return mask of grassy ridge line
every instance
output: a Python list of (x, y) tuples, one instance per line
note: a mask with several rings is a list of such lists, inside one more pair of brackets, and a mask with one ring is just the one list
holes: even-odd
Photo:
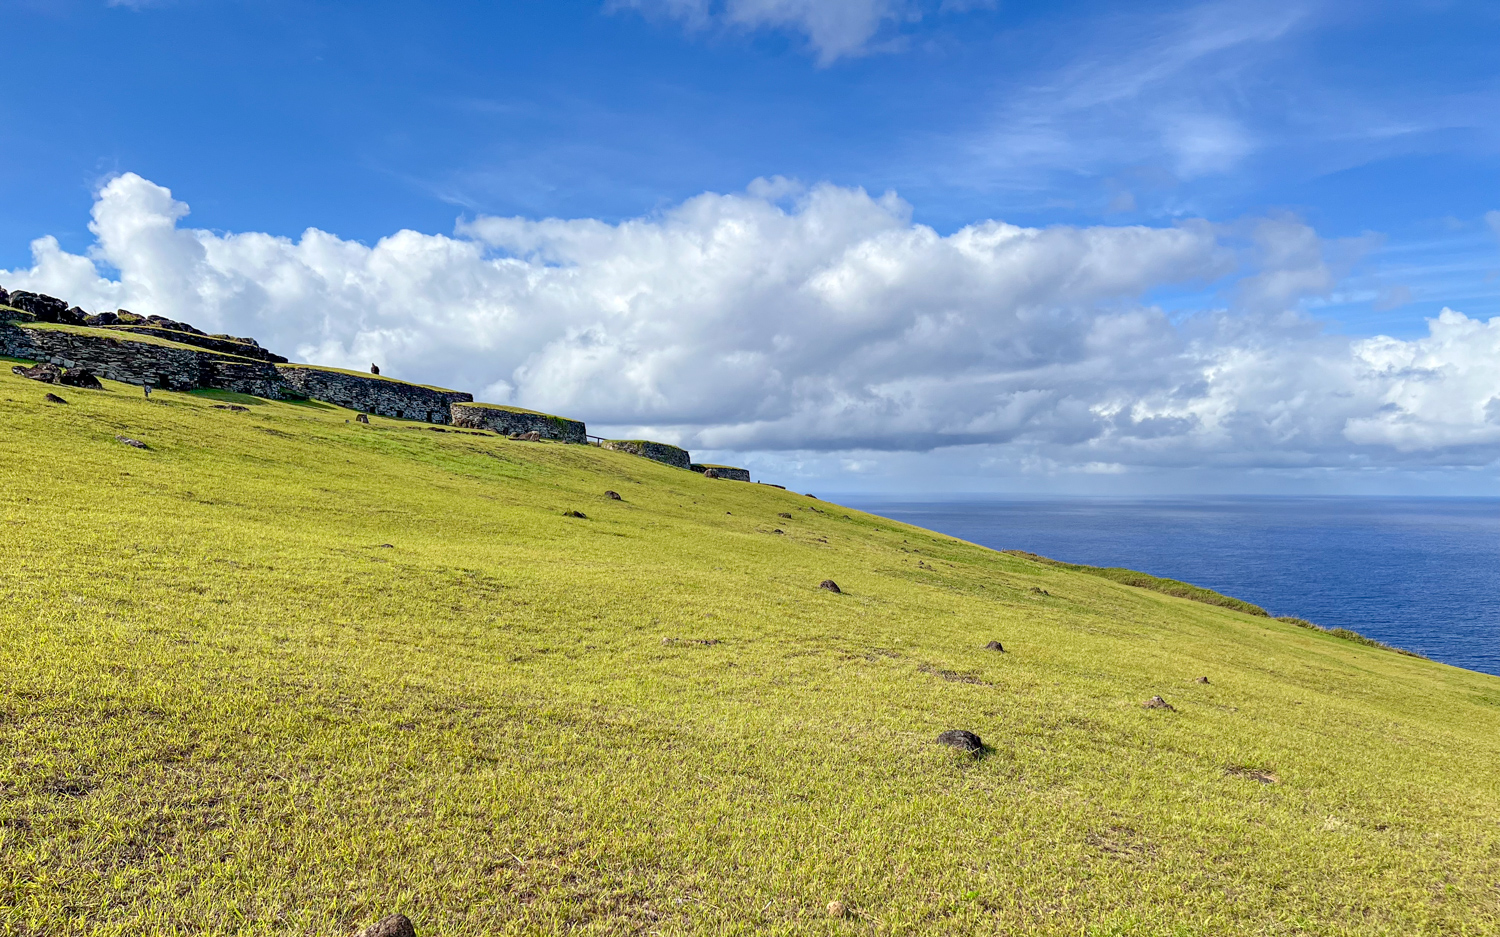
[(1233, 610), (1259, 617), (1272, 617), (1266, 610), (1256, 605), (1201, 587), (1184, 582), (1155, 576), (1124, 568), (1113, 567), (1109, 568), (1067, 563), (1020, 550), (1003, 550), (1007, 554), (1024, 557), (1035, 562), (1054, 567), (1101, 577), (1120, 583)]
[[(1064, 937), (1492, 934), (1500, 929), (1500, 680), (1003, 554), (855, 510), (762, 486), (718, 482), (611, 450), (453, 433), (316, 404), (265, 401), (219, 392), (62, 391), (69, 405), (43, 404), (46, 387), (0, 372), (1, 437), (0, 511), (0, 935), (344, 934), (390, 910), (410, 914), (423, 937), (489, 934), (1019, 934)], [(990, 752), (975, 760), (931, 744), (950, 727), (978, 731)], [(1142, 709), (1158, 693), (1176, 710)], [(830, 920), (833, 898), (854, 910)]]

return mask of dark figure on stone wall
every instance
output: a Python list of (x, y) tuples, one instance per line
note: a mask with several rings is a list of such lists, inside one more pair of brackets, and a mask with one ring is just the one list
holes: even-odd
[(380, 370), (378, 366), (372, 363), (370, 368), (370, 372), (374, 375), (380, 375)]

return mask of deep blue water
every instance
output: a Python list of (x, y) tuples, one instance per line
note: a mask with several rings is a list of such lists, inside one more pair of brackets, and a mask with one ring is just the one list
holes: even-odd
[(1065, 561), (1102, 566), (1121, 566), (1200, 585), (1263, 606), (1274, 615), (1295, 615), (1328, 627), (1342, 626), (1456, 666), (1500, 675), (1500, 498), (1430, 498), (1243, 497), (1170, 500), (1067, 499), (919, 503), (842, 499), (845, 504), (998, 549), (1021, 549)]

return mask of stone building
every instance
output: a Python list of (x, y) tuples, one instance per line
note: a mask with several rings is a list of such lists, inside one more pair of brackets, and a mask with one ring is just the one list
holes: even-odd
[(387, 377), (334, 368), (300, 364), (275, 365), (283, 381), (299, 395), (367, 413), (394, 418), (447, 424), (452, 420), (451, 410), (454, 405), (472, 401), (472, 394), (424, 385), (411, 384)]
[(461, 402), (452, 405), (452, 419), (455, 426), (486, 430), (506, 435), (535, 432), (544, 438), (579, 444), (587, 443), (586, 427), (583, 422), (516, 407), (485, 403)]
[(706, 474), (707, 470), (713, 470), (717, 478), (746, 482), (751, 482), (750, 472), (743, 468), (713, 464), (693, 463), (690, 467), (693, 471)]
[(673, 445), (644, 440), (603, 440), (598, 444), (603, 448), (630, 453), (687, 470), (691, 464), (689, 451)]

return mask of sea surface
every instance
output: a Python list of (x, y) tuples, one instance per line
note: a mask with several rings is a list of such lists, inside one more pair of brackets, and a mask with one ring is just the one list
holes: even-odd
[(841, 503), (998, 549), (1019, 549), (1070, 562), (1123, 567), (1193, 583), (1260, 605), (1275, 615), (1299, 616), (1327, 627), (1347, 627), (1377, 639), (1459, 667), (1500, 675), (1500, 498), (1259, 497), (1127, 500), (1100, 499), (1014, 500), (909, 503), (849, 497)]

